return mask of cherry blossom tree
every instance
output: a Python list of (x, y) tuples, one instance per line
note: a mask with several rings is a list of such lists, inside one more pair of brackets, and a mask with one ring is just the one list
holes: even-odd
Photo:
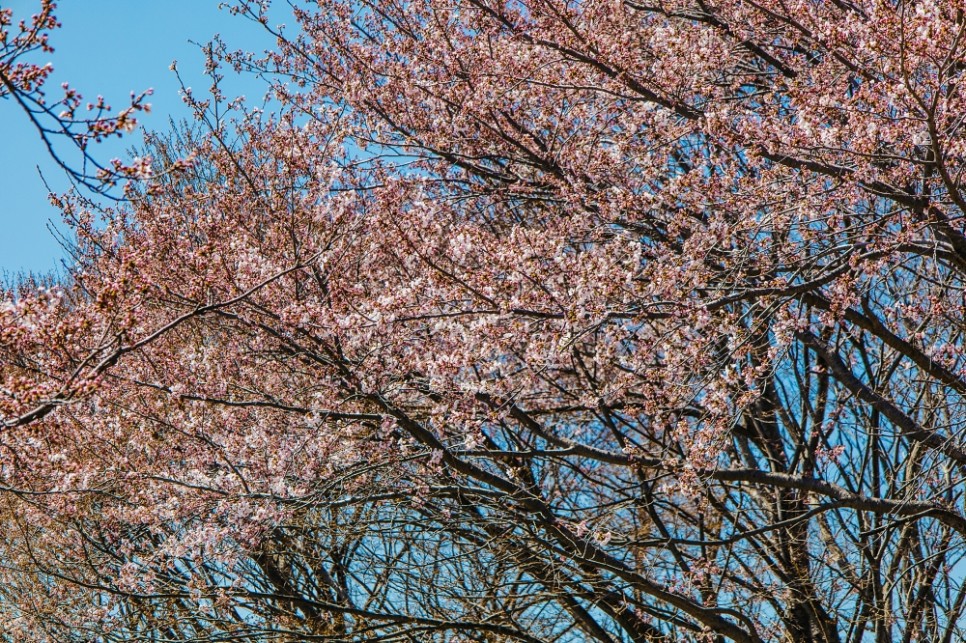
[(137, 94), (132, 93), (129, 105), (114, 115), (104, 96), (85, 102), (82, 94), (67, 83), (60, 85), (61, 95), (55, 100), (48, 94), (46, 84), (55, 68), (52, 63), (43, 61), (43, 57), (53, 52), (49, 37), (60, 25), (56, 17), (56, 1), (41, 0), (35, 13), (28, 19), (15, 20), (13, 9), (0, 7), (0, 99), (12, 100), (22, 109), (37, 132), (52, 159), (75, 184), (100, 195), (106, 195), (118, 181), (136, 175), (139, 163), (126, 164), (117, 159), (109, 163), (99, 162), (91, 149), (92, 145), (111, 137), (133, 132), (138, 126), (137, 113), (151, 110), (146, 98), (152, 94), (150, 90)]
[(226, 65), (272, 79), (272, 104), (255, 110), (193, 96), (199, 127), (154, 137), (126, 201), (107, 209), (68, 195), (59, 201), (76, 234), (75, 266), (56, 288), (25, 283), (4, 295), (0, 316), (3, 511), (2, 626), (9, 637), (38, 640), (625, 641), (953, 641), (963, 639), (966, 437), (964, 158), (964, 9), (959, 2), (675, 0), (661, 1), (322, 0), (294, 7), (299, 29), (277, 28), (268, 2), (240, 1), (232, 10), (273, 32), (279, 48), (264, 55), (208, 47), (212, 78)]

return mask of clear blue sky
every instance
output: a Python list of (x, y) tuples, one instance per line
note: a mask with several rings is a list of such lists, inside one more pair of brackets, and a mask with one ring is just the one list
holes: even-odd
[[(147, 129), (165, 129), (170, 115), (177, 119), (188, 116), (178, 94), (179, 85), (169, 67), (175, 58), (185, 81), (200, 94), (209, 84), (202, 75), (203, 59), (198, 47), (188, 42), (205, 43), (218, 32), (231, 48), (262, 50), (273, 43), (257, 26), (217, 8), (220, 0), (61, 0), (57, 14), (63, 26), (50, 37), (56, 52), (48, 57), (55, 67), (48, 94), (56, 96), (61, 82), (68, 81), (88, 99), (102, 93), (115, 110), (122, 108), (132, 92), (153, 88), (152, 113), (138, 118)], [(37, 171), (38, 165), (50, 183), (59, 190), (68, 186), (59, 169), (50, 162), (39, 136), (17, 106), (11, 100), (0, 100), (0, 273), (47, 272), (58, 267), (63, 253), (48, 228), (51, 221), (60, 225), (59, 213), (48, 205), (46, 190)], [(141, 139), (139, 134), (94, 148), (95, 155), (102, 160), (123, 156), (126, 150)], [(259, 100), (265, 86), (253, 78), (229, 79), (228, 90)], [(0, 5), (13, 9), (15, 18), (28, 17), (37, 10), (38, 0), (0, 0)]]

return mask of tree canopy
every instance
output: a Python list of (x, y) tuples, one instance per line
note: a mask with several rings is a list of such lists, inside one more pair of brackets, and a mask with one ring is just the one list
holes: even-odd
[[(231, 12), (275, 34), (278, 48), (265, 54), (207, 46), (212, 95), (185, 97), (198, 114), (195, 126), (149, 136), (140, 158), (78, 178), (126, 182), (123, 199), (108, 208), (75, 193), (57, 198), (74, 235), (73, 266), (57, 285), (23, 281), (0, 298), (0, 632), (15, 641), (430, 641), (523, 643), (705, 641), (823, 643), (962, 640), (966, 599), (966, 427), (966, 191), (964, 2), (946, 0), (591, 0), (323, 0), (292, 4), (297, 25), (281, 30), (268, 1), (235, 0)], [(0, 96), (26, 101), (46, 72), (30, 58), (53, 18), (53, 3), (43, 2), (42, 21), (15, 30), (8, 9), (0, 12)], [(258, 109), (220, 94), (217, 81), (227, 68), (268, 78), (272, 101)], [(124, 132), (140, 101), (117, 117), (96, 113), (93, 131)], [(82, 144), (92, 129), (58, 129)]]

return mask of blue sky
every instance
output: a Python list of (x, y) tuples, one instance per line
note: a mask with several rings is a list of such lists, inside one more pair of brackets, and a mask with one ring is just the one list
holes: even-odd
[[(56, 96), (61, 82), (68, 81), (88, 99), (103, 95), (115, 110), (122, 108), (131, 93), (153, 88), (152, 113), (138, 118), (147, 129), (165, 129), (170, 115), (177, 119), (189, 115), (179, 98), (177, 80), (168, 67), (175, 58), (183, 78), (200, 93), (209, 84), (202, 75), (203, 57), (194, 42), (203, 43), (219, 32), (230, 47), (261, 50), (273, 43), (257, 26), (217, 8), (220, 0), (62, 0), (57, 13), (63, 26), (50, 37), (56, 51), (48, 57), (55, 67), (48, 94)], [(48, 227), (61, 221), (59, 213), (48, 205), (47, 192), (38, 173), (37, 166), (56, 190), (65, 189), (68, 185), (61, 172), (49, 159), (38, 135), (13, 101), (0, 99), (0, 273), (48, 272), (58, 267), (64, 254)], [(140, 139), (138, 134), (93, 148), (96, 156), (103, 160), (121, 156)], [(230, 80), (229, 91), (259, 98), (264, 86), (254, 78)], [(2, 6), (13, 8), (15, 19), (31, 16), (39, 3), (35, 0), (3, 0)]]

